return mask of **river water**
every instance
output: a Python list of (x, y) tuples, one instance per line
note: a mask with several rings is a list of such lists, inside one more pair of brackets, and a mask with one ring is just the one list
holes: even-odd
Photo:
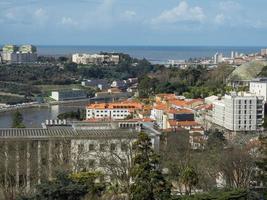
[[(49, 119), (57, 119), (58, 114), (65, 112), (73, 111), (77, 111), (78, 107), (84, 109), (87, 103), (85, 102), (81, 102), (77, 103), (67, 104), (56, 105), (52, 105), (49, 107), (43, 107), (27, 108), (19, 110), (22, 113), (23, 117), (23, 122), (26, 126), (28, 128), (36, 128), (41, 127), (41, 123), (46, 121), (44, 120)], [(10, 112), (6, 112), (0, 113), (0, 128), (11, 128), (12, 124), (12, 115), (13, 115), (15, 111), (8, 111)]]

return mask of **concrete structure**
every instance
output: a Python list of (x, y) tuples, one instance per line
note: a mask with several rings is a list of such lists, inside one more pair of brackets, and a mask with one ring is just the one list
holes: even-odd
[(126, 89), (127, 87), (127, 81), (125, 80), (116, 80), (112, 82), (111, 85), (112, 88)]
[(2, 54), (2, 58), (3, 62), (14, 64), (28, 63), (32, 63), (37, 61), (37, 56), (36, 47), (32, 45), (23, 45), (18, 48), (16, 45), (5, 45), (3, 48)]
[(75, 90), (69, 90), (53, 91), (52, 90), (51, 95), (50, 97), (55, 100), (57, 101), (72, 100), (79, 99), (83, 99), (87, 98), (87, 93), (83, 90), (77, 90), (73, 89)]
[(265, 49), (261, 49), (261, 55), (263, 56), (267, 56), (267, 48)]
[(223, 55), (224, 54), (220, 53), (217, 52), (214, 56), (214, 64), (218, 64), (222, 62), (223, 62)]
[(0, 156), (1, 160), (0, 165), (1, 169), (0, 174), (0, 181), (9, 188), (11, 183), (17, 191), (21, 191), (25, 189), (28, 193), (32, 188), (31, 187), (48, 179), (52, 179), (55, 173), (59, 169), (70, 170), (74, 172), (78, 172), (84, 170), (102, 170), (107, 180), (110, 180), (107, 170), (103, 170), (105, 166), (101, 164), (101, 159), (110, 159), (113, 151), (123, 160), (127, 159), (126, 155), (128, 155), (131, 145), (137, 138), (140, 131), (146, 133), (151, 139), (153, 148), (157, 151), (159, 151), (160, 133), (155, 130), (148, 124), (143, 124), (139, 122), (133, 122), (122, 121), (116, 122), (75, 123), (70, 126), (60, 127), (54, 126), (50, 127), (43, 125), (43, 128), (19, 129), (0, 129)]
[(141, 110), (143, 107), (143, 105), (139, 103), (135, 102), (131, 102), (125, 101), (124, 102), (112, 103), (103, 103), (91, 104), (87, 106), (86, 111), (86, 119), (108, 119), (119, 120), (124, 119), (131, 115), (133, 115), (136, 110)]
[(247, 93), (239, 94), (233, 93), (230, 95), (225, 95), (223, 98), (213, 102), (213, 114), (212, 118), (214, 123), (231, 131), (256, 131), (261, 129), (263, 123), (264, 115), (264, 97), (251, 94)]
[(89, 79), (91, 80), (86, 80), (81, 82), (82, 87), (83, 86), (97, 88), (100, 90), (104, 90), (109, 88), (110, 86), (107, 80), (103, 79)]
[(250, 93), (252, 93), (259, 96), (263, 96), (264, 98), (265, 103), (267, 100), (267, 77), (263, 77), (265, 78), (258, 78), (251, 81), (250, 80), (249, 89)]
[(120, 57), (119, 55), (105, 54), (84, 54), (86, 53), (80, 54), (77, 53), (72, 55), (72, 62), (79, 64), (118, 64), (120, 59)]

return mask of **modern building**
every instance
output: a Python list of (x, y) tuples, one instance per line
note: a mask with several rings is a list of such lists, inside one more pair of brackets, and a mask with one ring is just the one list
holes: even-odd
[(55, 100), (58, 101), (72, 100), (79, 99), (83, 99), (87, 98), (87, 94), (84, 90), (72, 89), (74, 90), (69, 90), (53, 91), (52, 90), (51, 95), (50, 97)]
[(220, 53), (217, 52), (214, 56), (214, 64), (218, 64), (223, 62), (223, 55), (224, 54)]
[(3, 48), (2, 54), (2, 58), (3, 62), (14, 64), (28, 63), (32, 63), (37, 61), (37, 50), (35, 46), (31, 45), (23, 45), (19, 47), (15, 45), (5, 45)]
[(254, 131), (261, 130), (264, 118), (264, 96), (258, 96), (249, 93), (245, 93), (237, 94), (233, 92), (231, 95), (226, 95), (222, 98), (213, 102), (213, 115), (212, 117), (213, 123), (225, 128), (231, 131)]
[(267, 102), (267, 77), (262, 77), (264, 78), (257, 78), (251, 81), (250, 80), (249, 89), (250, 93), (252, 93), (259, 96), (263, 96), (264, 97), (264, 101)]
[(261, 49), (261, 56), (267, 56), (267, 48), (265, 49)]
[(118, 64), (120, 59), (120, 57), (119, 55), (107, 54), (84, 54), (86, 53), (81, 54), (77, 53), (72, 55), (72, 62), (79, 64)]
[(136, 110), (142, 110), (143, 106), (142, 104), (136, 102), (124, 101), (123, 102), (113, 103), (103, 103), (89, 104), (86, 109), (86, 118), (87, 120), (92, 119), (106, 119), (121, 120), (126, 118), (131, 115), (133, 115)]

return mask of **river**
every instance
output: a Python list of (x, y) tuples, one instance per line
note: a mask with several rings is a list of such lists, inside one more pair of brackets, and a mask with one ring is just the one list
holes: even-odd
[[(23, 122), (26, 126), (28, 128), (36, 128), (41, 127), (41, 123), (46, 121), (44, 120), (49, 119), (57, 119), (57, 115), (64, 112), (73, 111), (77, 111), (78, 108), (85, 108), (87, 102), (78, 102), (80, 103), (65, 104), (46, 106), (48, 107), (40, 107), (30, 108), (20, 109), (19, 111), (22, 113), (23, 117)], [(6, 112), (0, 113), (0, 128), (11, 128), (12, 124), (12, 116), (15, 111), (10, 111)]]

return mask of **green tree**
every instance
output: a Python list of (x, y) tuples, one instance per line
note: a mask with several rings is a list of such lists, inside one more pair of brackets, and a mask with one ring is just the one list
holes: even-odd
[(217, 129), (213, 129), (215, 130), (211, 130), (207, 131), (208, 138), (207, 143), (208, 150), (209, 149), (218, 149), (222, 150), (225, 145), (227, 142), (224, 136), (224, 133), (221, 131)]
[(131, 170), (132, 177), (134, 183), (132, 184), (130, 189), (131, 191), (130, 200), (166, 200), (170, 199), (171, 195), (171, 187), (169, 183), (165, 179), (163, 175), (159, 166), (159, 157), (154, 151), (149, 137), (144, 133), (140, 133), (138, 139), (133, 146), (134, 153), (135, 155), (133, 161), (133, 166)]
[(256, 161), (257, 166), (259, 169), (259, 177), (258, 175), (259, 184), (263, 186), (263, 192), (265, 197), (267, 197), (267, 137), (260, 136), (259, 140), (260, 140), (261, 145), (260, 148), (260, 152), (261, 154), (257, 162)]
[(147, 76), (144, 76), (139, 79), (139, 83), (138, 87), (139, 95), (141, 98), (148, 98), (149, 96), (154, 94), (155, 92), (156, 87), (158, 83), (157, 79), (151, 78)]
[(21, 197), (17, 199), (30, 200), (81, 200), (88, 192), (88, 186), (85, 184), (75, 180), (73, 180), (69, 174), (65, 172), (58, 172), (55, 179), (51, 181), (49, 181), (42, 183), (36, 187), (36, 193), (33, 195), (29, 197)]
[(185, 192), (187, 195), (191, 195), (192, 188), (197, 185), (199, 180), (198, 177), (198, 176), (194, 168), (190, 166), (185, 167), (181, 172), (180, 177), (180, 182), (184, 185), (185, 191)]
[(25, 125), (23, 123), (23, 117), (21, 113), (17, 110), (13, 115), (12, 118), (12, 128), (25, 128)]

